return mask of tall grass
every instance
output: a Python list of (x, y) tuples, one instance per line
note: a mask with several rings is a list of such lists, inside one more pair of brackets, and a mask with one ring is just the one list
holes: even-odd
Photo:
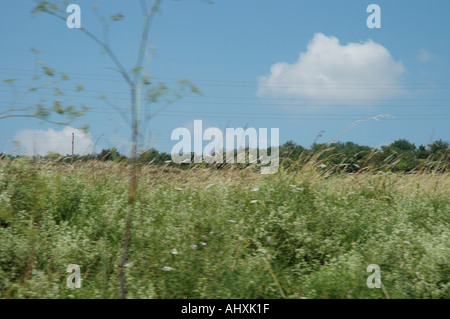
[[(140, 187), (136, 199), (133, 231), (126, 271), (129, 298), (387, 298), (450, 298), (450, 220), (449, 179), (447, 173), (435, 173), (424, 170), (409, 174), (362, 170), (355, 174), (339, 174), (337, 167), (323, 167), (317, 158), (299, 164), (297, 169), (281, 169), (276, 175), (262, 176), (255, 167), (223, 169), (194, 167), (189, 170), (167, 167), (145, 165), (140, 168)], [(63, 163), (31, 163), (21, 159), (11, 160), (0, 160), (0, 298), (119, 298), (118, 275), (128, 197), (127, 164), (93, 161), (71, 165)], [(368, 264), (378, 264), (381, 269), (381, 278), (387, 294), (380, 289), (369, 289), (366, 284)], [(79, 290), (66, 287), (68, 264), (77, 264), (81, 266), (82, 286)]]

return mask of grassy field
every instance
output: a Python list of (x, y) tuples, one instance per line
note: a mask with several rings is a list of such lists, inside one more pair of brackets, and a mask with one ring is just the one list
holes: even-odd
[[(139, 192), (134, 213), (131, 248), (126, 273), (130, 298), (450, 298), (450, 191), (448, 174), (417, 173), (413, 174), (373, 173), (329, 175), (310, 165), (298, 172), (290, 173), (281, 170), (275, 175), (265, 176), (246, 170), (218, 170), (201, 168), (188, 170), (147, 166), (141, 168)], [(127, 203), (128, 177), (126, 165), (112, 162), (77, 163), (73, 166), (67, 164), (31, 163), (20, 160), (0, 160), (0, 298), (117, 298), (119, 294), (118, 271), (123, 239)], [(66, 285), (68, 264), (77, 264), (81, 266), (82, 288), (70, 290)], [(384, 289), (369, 289), (366, 284), (369, 264), (379, 264)]]

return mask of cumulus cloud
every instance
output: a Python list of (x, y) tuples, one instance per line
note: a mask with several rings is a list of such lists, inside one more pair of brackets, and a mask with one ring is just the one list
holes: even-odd
[(83, 154), (90, 151), (94, 143), (91, 138), (91, 134), (69, 126), (67, 126), (61, 131), (56, 131), (50, 128), (47, 131), (43, 130), (35, 130), (27, 129), (19, 131), (16, 135), (15, 138), (25, 150), (26, 154), (31, 155), (46, 155), (50, 152), (57, 153), (64, 155), (71, 154), (72, 150), (72, 132), (75, 136), (74, 151), (75, 154)]
[(292, 64), (280, 62), (271, 66), (269, 75), (258, 78), (258, 88), (257, 95), (261, 97), (269, 95), (277, 97), (313, 100), (331, 100), (336, 104), (352, 104), (351, 100), (366, 100), (375, 101), (396, 95), (404, 90), (399, 83), (401, 75), (406, 71), (401, 62), (395, 61), (388, 50), (381, 45), (369, 40), (363, 43), (349, 43), (343, 46), (337, 38), (317, 33), (309, 43), (306, 52), (301, 52), (297, 61)]

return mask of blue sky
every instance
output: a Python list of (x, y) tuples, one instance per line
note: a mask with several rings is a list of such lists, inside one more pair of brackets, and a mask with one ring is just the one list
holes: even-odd
[[(169, 152), (176, 141), (171, 141), (171, 132), (178, 127), (192, 127), (193, 120), (202, 119), (204, 127), (217, 127), (223, 130), (227, 127), (280, 128), (280, 144), (290, 139), (308, 148), (313, 142), (348, 141), (376, 147), (404, 137), (417, 145), (439, 139), (450, 140), (450, 39), (449, 0), (375, 1), (345, 0), (341, 1), (253, 0), (216, 0), (212, 5), (198, 0), (169, 1), (165, 0), (151, 27), (150, 40), (154, 54), (149, 70), (155, 82), (164, 82), (170, 86), (179, 79), (187, 78), (202, 90), (203, 96), (188, 94), (167, 108), (150, 121), (141, 141), (143, 148), (155, 147), (159, 150)], [(0, 79), (20, 79), (15, 82), (19, 94), (28, 88), (37, 62), (29, 47), (40, 49), (39, 59), (58, 71), (66, 73), (71, 79), (61, 87), (77, 105), (84, 104), (92, 108), (89, 113), (72, 124), (75, 128), (86, 123), (90, 126), (90, 136), (77, 136), (76, 153), (97, 150), (114, 146), (127, 153), (130, 127), (111, 105), (128, 113), (129, 98), (128, 87), (119, 74), (113, 70), (114, 65), (95, 43), (79, 30), (67, 28), (65, 22), (45, 14), (33, 15), (34, 0), (0, 2)], [(71, 129), (27, 118), (0, 119), (0, 152), (12, 152), (16, 146), (12, 141), (20, 141), (22, 146), (16, 153), (58, 151), (65, 154), (70, 147)], [(124, 14), (124, 19), (110, 26), (110, 44), (128, 71), (134, 67), (142, 19), (139, 1), (99, 0), (99, 15)], [(82, 9), (82, 26), (103, 38), (101, 23), (91, 9), (92, 1), (74, 0)], [(366, 7), (373, 2), (381, 7), (381, 29), (368, 29)], [(0, 82), (0, 111), (5, 111), (16, 98), (8, 84)], [(22, 99), (20, 106), (29, 106), (43, 98), (37, 91)], [(385, 114), (392, 116), (362, 122), (346, 131), (353, 122)], [(77, 93), (72, 89), (80, 83), (85, 89)], [(107, 101), (97, 98), (102, 94), (107, 95)]]

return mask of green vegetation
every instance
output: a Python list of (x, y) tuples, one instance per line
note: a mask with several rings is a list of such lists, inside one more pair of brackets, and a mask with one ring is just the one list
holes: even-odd
[[(280, 146), (280, 165), (289, 171), (298, 171), (312, 162), (320, 164), (323, 169), (334, 173), (353, 173), (367, 171), (404, 172), (447, 172), (450, 167), (450, 150), (449, 143), (441, 140), (435, 141), (427, 146), (422, 145), (418, 147), (403, 138), (388, 145), (383, 146), (379, 149), (366, 146), (361, 146), (352, 142), (340, 142), (328, 144), (314, 144), (308, 149), (289, 141)], [(115, 147), (108, 150), (102, 150), (99, 154), (91, 155), (74, 155), (74, 161), (85, 162), (92, 160), (123, 162), (129, 162), (129, 158), (119, 153)], [(171, 159), (171, 155), (152, 148), (138, 154), (137, 162), (143, 164), (154, 164), (166, 166)], [(187, 169), (195, 167), (235, 168), (236, 165), (219, 164), (188, 164), (178, 165), (173, 163), (169, 166)], [(44, 161), (71, 163), (71, 157), (66, 157), (53, 153), (41, 158)], [(253, 165), (245, 164), (238, 164), (239, 169), (247, 168)], [(6, 157), (11, 158), (15, 157), (0, 154), (0, 158)], [(193, 163), (194, 152), (191, 157)]]
[[(140, 184), (133, 213), (134, 219), (126, 274), (129, 298), (438, 298), (450, 298), (450, 206), (448, 173), (427, 172), (403, 173), (362, 170), (355, 174), (338, 173), (341, 162), (320, 167), (326, 160), (318, 157), (313, 161), (285, 164), (276, 175), (262, 176), (250, 167), (232, 167), (225, 169), (194, 167), (183, 169), (165, 165), (141, 165), (140, 170)], [(91, 160), (70, 165), (61, 161), (31, 162), (25, 158), (3, 158), (0, 163), (0, 298), (116, 298), (120, 295), (118, 277), (128, 198), (128, 164), (123, 162)], [(66, 288), (67, 270), (69, 264), (81, 265), (82, 286), (79, 290)], [(381, 269), (381, 279), (386, 290), (368, 288), (366, 267), (377, 263)]]

